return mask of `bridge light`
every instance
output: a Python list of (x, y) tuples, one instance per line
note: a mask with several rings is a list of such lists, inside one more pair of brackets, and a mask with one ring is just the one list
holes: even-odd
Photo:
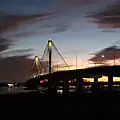
[(33, 77), (36, 78), (38, 76), (34, 75)]
[(52, 40), (48, 40), (48, 46), (51, 47), (52, 45)]
[(35, 57), (36, 62), (39, 58), (38, 56), (35, 56)]
[(102, 55), (102, 59), (103, 58), (106, 56)]
[(35, 56), (35, 63), (38, 67), (39, 61), (39, 57), (37, 56)]
[(15, 85), (11, 84), (8, 84), (9, 87), (13, 87)]

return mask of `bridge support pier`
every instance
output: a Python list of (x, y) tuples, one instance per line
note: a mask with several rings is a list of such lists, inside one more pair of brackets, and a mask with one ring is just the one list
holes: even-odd
[(84, 90), (83, 79), (84, 78), (80, 77), (76, 79), (76, 84), (77, 82), (76, 87), (76, 92), (83, 92)]
[(55, 84), (54, 83), (51, 78), (50, 80), (49, 78), (48, 83), (48, 93), (49, 91), (52, 95), (53, 94), (57, 93)]
[(63, 94), (70, 92), (69, 91), (69, 89), (68, 80), (64, 79), (63, 82)]
[(112, 90), (113, 86), (113, 76), (108, 76), (108, 89), (111, 90)]
[(98, 83), (98, 77), (96, 77), (95, 76), (94, 81), (95, 84)]
[(92, 91), (94, 91), (94, 92), (99, 90), (100, 88), (98, 81), (98, 77), (94, 77), (94, 82), (92, 86)]

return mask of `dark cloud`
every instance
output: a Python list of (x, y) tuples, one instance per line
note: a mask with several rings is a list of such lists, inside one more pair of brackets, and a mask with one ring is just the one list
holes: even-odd
[(33, 61), (32, 59), (28, 59), (29, 55), (25, 55), (23, 56), (19, 56), (9, 57), (1, 59), (0, 60), (0, 82), (11, 82), (13, 79), (14, 83), (16, 81), (24, 82), (27, 78), (27, 77), (30, 73), (31, 68), (32, 70)]
[[(29, 68), (31, 68), (33, 61), (33, 60), (27, 58), (32, 54), (27, 55), (29, 54), (28, 53), (33, 49), (26, 49), (13, 51), (5, 52), (9, 47), (9, 46), (13, 44), (13, 41), (11, 40), (5, 39), (1, 37), (0, 38), (0, 82), (11, 82), (11, 80), (25, 81), (25, 79), (29, 73)], [(11, 55), (14, 57), (9, 57)]]
[(34, 50), (32, 49), (24, 49), (18, 50), (20, 49), (16, 50), (12, 50), (8, 51), (5, 50), (9, 49), (10, 45), (14, 45), (15, 44), (13, 40), (11, 40), (0, 37), (0, 58), (6, 56), (7, 57), (8, 56), (12, 56), (10, 55), (15, 56), (23, 55), (30, 54), (28, 53)]
[(113, 5), (108, 6), (106, 9), (101, 12), (95, 13), (94, 13), (90, 16), (88, 16), (93, 18), (93, 22), (98, 24), (100, 26), (98, 27), (107, 28), (119, 28), (120, 26), (120, 2), (118, 2)]
[(11, 29), (19, 26), (22, 25), (27, 21), (29, 22), (30, 21), (34, 20), (36, 18), (42, 18), (46, 16), (48, 16), (53, 14), (55, 13), (41, 13), (43, 14), (39, 14), (27, 15), (18, 15), (6, 14), (2, 14), (0, 17), (0, 33), (3, 32), (7, 31), (5, 30), (10, 30)]
[(7, 51), (3, 51), (1, 54), (1, 57), (5, 57), (14, 56), (18, 56), (30, 54), (31, 51), (32, 53), (33, 49), (21, 49), (19, 50), (12, 50), (5, 52)]
[(20, 37), (24, 37), (38, 35), (45, 35), (49, 33), (45, 31), (29, 31), (27, 32), (23, 32), (16, 34), (10, 35), (10, 37), (15, 37), (13, 38)]
[(106, 62), (110, 60), (119, 59), (120, 59), (120, 48), (117, 46), (111, 46), (109, 47), (104, 49), (96, 53), (95, 53), (94, 57), (90, 58), (89, 61), (96, 62)]
[(89, 4), (93, 3), (95, 0), (64, 0), (64, 3), (69, 6), (76, 6), (80, 5)]
[[(66, 31), (68, 29), (69, 25), (68, 24), (64, 24), (64, 21), (63, 23), (59, 23), (55, 24), (56, 23), (52, 24), (44, 25), (39, 28), (52, 28), (53, 32), (53, 33), (57, 33)], [(62, 21), (61, 20), (61, 22), (62, 22)]]
[(57, 25), (54, 30), (53, 33), (58, 33), (63, 32), (67, 30), (69, 26), (65, 24), (61, 25)]
[(10, 36), (15, 37), (24, 37), (36, 35), (44, 35), (52, 33), (58, 33), (66, 31), (68, 29), (69, 25), (65, 24), (49, 24), (47, 25), (47, 24), (39, 27), (43, 30), (40, 30), (28, 31), (24, 32), (16, 33)]
[[(8, 47), (14, 43), (12, 40), (5, 39), (1, 37), (0, 38), (0, 82), (11, 82), (11, 80), (25, 81), (25, 79), (27, 76), (29, 72), (29, 68), (32, 66), (33, 60), (27, 58), (32, 54), (27, 55), (29, 54), (28, 53), (32, 50), (30, 49), (26, 49), (13, 51), (5, 52), (5, 51), (10, 48)], [(14, 57), (9, 57), (11, 55)]]
[(14, 44), (12, 43), (13, 41), (0, 37), (0, 53), (5, 50), (8, 49), (11, 44)]
[[(61, 14), (66, 12), (66, 10), (69, 6), (73, 6), (87, 4), (91, 3), (95, 0), (63, 0), (60, 1), (61, 4), (57, 5), (57, 7), (53, 8), (53, 11), (56, 11), (52, 13), (47, 13), (43, 14), (45, 13), (38, 15), (40, 14), (36, 15), (28, 15), (24, 16), (12, 15), (7, 15), (7, 17), (2, 17), (2, 19), (4, 19), (8, 18), (9, 22), (7, 20), (5, 23), (7, 22), (7, 26), (6, 23), (4, 26), (4, 23), (0, 29), (2, 31), (6, 30), (7, 29), (9, 28), (7, 27), (8, 25), (10, 29), (11, 28), (21, 25), (27, 25), (25, 24), (32, 25), (30, 24), (34, 25), (38, 23), (38, 27), (39, 25), (41, 30), (43, 28), (49, 29), (47, 28), (51, 28), (51, 32), (50, 33), (57, 33), (66, 31), (68, 29), (68, 25), (70, 28), (71, 23), (68, 22), (72, 20), (68, 20), (69, 18), (66, 20), (64, 19), (62, 20)], [(42, 33), (44, 32), (40, 33), (42, 32), (36, 32), (36, 30), (32, 31), (32, 33), (30, 30), (22, 32), (21, 33), (17, 33), (14, 35), (11, 36), (14, 37), (25, 37), (30, 35), (34, 35), (38, 34), (36, 35), (47, 34), (45, 33), (50, 34), (48, 33), (50, 32)], [(43, 21), (47, 20), (51, 20), (47, 22), (46, 22), (41, 25), (40, 24), (41, 19)], [(52, 15), (55, 14), (55, 16), (53, 16), (46, 18), (45, 17), (49, 15)], [(29, 22), (26, 23), (26, 21), (28, 21), (29, 19)], [(55, 18), (61, 18), (59, 19), (55, 20), (57, 19)], [(54, 21), (54, 22), (51, 23), (51, 21)]]
[[(27, 76), (29, 72), (28, 70), (31, 66), (33, 61), (30, 59), (27, 58), (31, 55), (30, 53), (28, 56), (29, 51), (31, 51), (31, 49), (20, 50), (5, 52), (9, 47), (9, 46), (13, 44), (13, 41), (11, 40), (5, 39), (1, 37), (0, 38), (0, 82), (9, 82), (7, 81), (11, 82), (11, 80), (17, 80), (21, 81), (25, 80), (25, 79)], [(14, 57), (9, 57), (11, 55)]]

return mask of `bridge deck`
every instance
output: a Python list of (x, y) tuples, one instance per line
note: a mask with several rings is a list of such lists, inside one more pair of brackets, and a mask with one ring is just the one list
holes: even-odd
[(49, 74), (39, 76), (35, 78), (30, 79), (26, 82), (32, 81), (33, 82), (34, 80), (34, 83), (39, 82), (41, 80), (45, 79), (49, 79), (56, 82), (60, 80), (67, 80), (79, 78), (81, 77), (82, 78), (93, 78), (97, 77), (99, 78), (103, 76), (109, 76), (116, 77), (120, 77), (120, 72), (119, 74), (120, 68), (120, 66), (104, 66), (100, 67), (96, 67), (83, 69), (72, 70), (62, 71), (56, 72)]
[(119, 73), (120, 69), (120, 66), (103, 66), (101, 67), (86, 68), (84, 69), (71, 70), (63, 71), (55, 72), (53, 73), (40, 76), (42, 78), (50, 78), (48, 77), (61, 78), (59, 79), (64, 78), (74, 77), (78, 76), (92, 78), (97, 77), (101, 77), (102, 75), (105, 76), (109, 76), (120, 77), (120, 71)]

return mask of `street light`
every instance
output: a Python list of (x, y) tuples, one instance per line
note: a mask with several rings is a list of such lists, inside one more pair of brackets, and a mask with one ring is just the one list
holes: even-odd
[(104, 57), (106, 56), (102, 55), (102, 64), (104, 61)]
[(104, 58), (104, 55), (102, 55), (102, 58)]

